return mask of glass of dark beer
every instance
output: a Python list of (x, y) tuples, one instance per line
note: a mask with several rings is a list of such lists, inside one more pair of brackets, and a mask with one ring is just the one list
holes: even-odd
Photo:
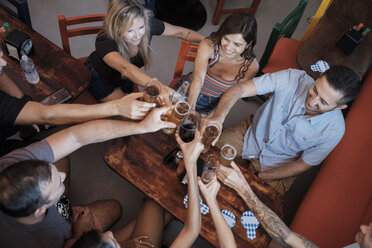
[(179, 135), (182, 140), (183, 141), (187, 143), (192, 141), (194, 138), (196, 129), (198, 128), (199, 122), (197, 116), (192, 114), (188, 114), (187, 116), (183, 117), (180, 121), (179, 131)]

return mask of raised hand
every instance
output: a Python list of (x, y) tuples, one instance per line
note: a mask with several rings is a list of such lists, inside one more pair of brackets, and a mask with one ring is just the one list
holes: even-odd
[(176, 140), (178, 143), (183, 153), (185, 162), (186, 161), (190, 161), (191, 163), (185, 163), (185, 167), (186, 165), (187, 164), (191, 164), (196, 163), (197, 160), (200, 154), (203, 150), (204, 146), (201, 141), (201, 137), (200, 133), (198, 129), (195, 130), (195, 135), (193, 141), (187, 143), (183, 142), (179, 136), (178, 131), (176, 134)]
[(242, 188), (246, 187), (250, 187), (241, 171), (234, 161), (231, 163), (231, 167), (221, 166), (220, 167), (217, 173), (217, 176), (220, 181), (229, 187), (237, 191)]
[(169, 111), (171, 107), (163, 107), (161, 108), (153, 108), (153, 110), (147, 115), (145, 119), (144, 119), (140, 122), (141, 126), (145, 129), (146, 132), (154, 132), (159, 130), (163, 128), (176, 128), (176, 124), (175, 124), (171, 122), (167, 122), (162, 120), (162, 115), (164, 115)]
[(116, 105), (118, 113), (119, 116), (132, 119), (135, 120), (142, 120), (148, 113), (152, 108), (156, 106), (156, 104), (154, 103), (150, 103), (142, 101), (137, 100), (144, 95), (143, 94), (142, 92), (136, 92), (138, 93), (133, 93), (125, 96), (117, 100), (115, 100), (117, 105)]

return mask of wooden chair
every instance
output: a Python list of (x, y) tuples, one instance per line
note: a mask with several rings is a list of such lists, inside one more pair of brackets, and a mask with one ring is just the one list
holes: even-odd
[(5, 4), (1, 2), (0, 3), (0, 7), (1, 7), (6, 10), (13, 15), (19, 19), (31, 28), (32, 28), (32, 26), (29, 11), (27, 0), (7, 0), (5, 1), (12, 5), (18, 10), (16, 11), (15, 11), (7, 6), (9, 4)]
[(239, 12), (248, 12), (254, 15), (256, 12), (261, 0), (252, 0), (252, 3), (250, 7), (248, 8), (229, 9), (223, 9), (225, 2), (225, 0), (217, 0), (217, 5), (212, 19), (212, 23), (213, 25), (217, 25), (219, 21), (221, 15), (224, 14)]
[[(77, 27), (68, 29), (68, 26), (78, 25), (81, 24), (97, 22), (101, 22), (104, 20), (105, 14), (97, 14), (95, 15), (90, 15), (71, 17), (67, 18), (63, 15), (58, 15), (58, 19), (61, 38), (63, 49), (66, 52), (71, 55), (70, 45), (69, 38), (73, 37), (98, 33), (102, 29), (102, 25), (97, 26), (97, 25), (85, 27)], [(87, 57), (83, 57), (78, 59), (84, 63)]]
[(297, 54), (301, 47), (303, 43), (300, 41), (290, 38), (294, 32), (303, 14), (305, 8), (309, 0), (301, 0), (298, 6), (280, 23), (276, 23), (273, 28), (264, 52), (260, 61), (260, 69), (259, 74), (266, 73), (270, 73), (290, 68), (295, 68), (300, 69), (297, 63)]
[(177, 60), (174, 74), (173, 79), (169, 85), (169, 87), (174, 88), (177, 83), (182, 79), (184, 66), (186, 61), (194, 62), (194, 61), (196, 57), (197, 50), (199, 45), (198, 44), (194, 44), (187, 41), (182, 40), (181, 43), (180, 49)]
[[(96, 14), (94, 15), (90, 15), (71, 17), (67, 18), (63, 15), (58, 15), (58, 19), (61, 38), (63, 49), (66, 52), (71, 55), (70, 45), (69, 38), (79, 36), (94, 34), (98, 33), (102, 29), (102, 25), (96, 25), (97, 22), (101, 22), (104, 20), (105, 14)], [(99, 102), (85, 89), (82, 94), (73, 102), (75, 103), (90, 104), (94, 104)], [(67, 27), (70, 26), (82, 24), (86, 24), (87, 23), (94, 23), (93, 26), (69, 28)], [(137, 84), (134, 84), (133, 92), (138, 92), (139, 90)], [(81, 57), (77, 59), (84, 63), (88, 57)]]

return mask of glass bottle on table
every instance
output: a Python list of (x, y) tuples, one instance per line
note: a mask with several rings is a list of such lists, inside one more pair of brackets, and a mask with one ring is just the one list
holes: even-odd
[(171, 102), (173, 105), (180, 101), (187, 101), (187, 97), (186, 97), (190, 83), (188, 81), (184, 81), (180, 87), (178, 89), (172, 96), (171, 98)]

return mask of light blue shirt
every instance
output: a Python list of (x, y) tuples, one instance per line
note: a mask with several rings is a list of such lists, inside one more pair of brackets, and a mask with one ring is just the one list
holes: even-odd
[(341, 139), (345, 130), (345, 125), (343, 116), (341, 110), (334, 110), (313, 116), (305, 115), (305, 102), (308, 91), (314, 80), (302, 70), (290, 69), (270, 74), (266, 74), (262, 77), (254, 78), (254, 82), (259, 95), (273, 93), (267, 102), (257, 110), (251, 125), (245, 134), (242, 155), (243, 159), (255, 158), (259, 158), (262, 171), (268, 170), (289, 162), (295, 161), (301, 156), (304, 162), (310, 165), (319, 165), (338, 143)]

